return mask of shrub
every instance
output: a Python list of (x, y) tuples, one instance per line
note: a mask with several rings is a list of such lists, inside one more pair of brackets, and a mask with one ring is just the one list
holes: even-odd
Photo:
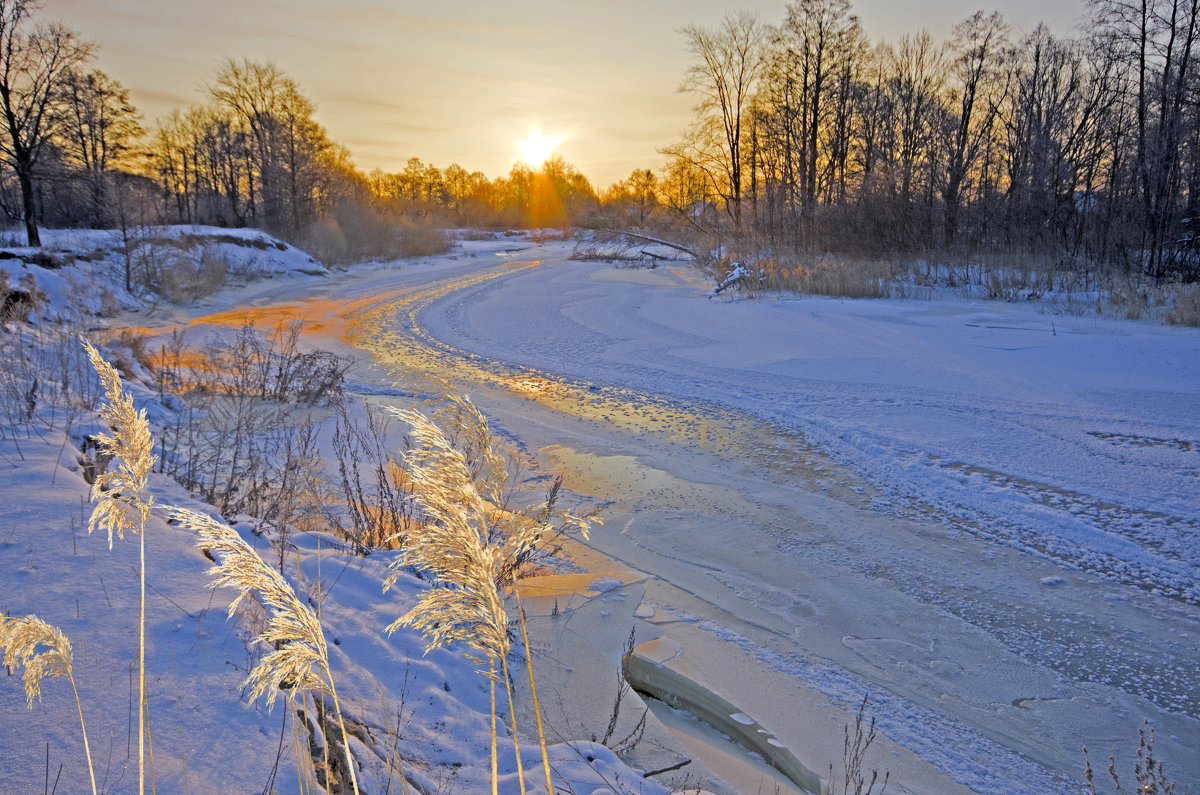
[(345, 254), (342, 261), (391, 258), (398, 255), (399, 241), (397, 229), (394, 222), (369, 205), (345, 199), (333, 209), (331, 220), (337, 225), (345, 239)]
[(370, 259), (381, 260), (418, 257), (444, 253), (451, 247), (452, 239), (445, 231), (428, 219), (401, 218), (398, 222), (371, 206), (360, 202), (345, 200), (338, 204), (330, 214), (309, 225), (301, 237), (301, 246), (314, 257), (325, 264), (339, 264)]
[(342, 263), (347, 260), (348, 247), (346, 237), (337, 221), (333, 217), (326, 216), (310, 224), (304, 231), (300, 239), (300, 246), (319, 261), (328, 264)]
[(399, 229), (399, 244), (398, 251), (401, 256), (408, 258), (434, 255), (444, 253), (450, 249), (451, 240), (444, 230), (434, 225), (425, 219), (415, 220), (405, 217), (400, 220)]
[(199, 257), (194, 257), (191, 252), (184, 252), (171, 257), (169, 264), (160, 271), (155, 289), (162, 296), (175, 303), (187, 302), (210, 295), (223, 287), (229, 274), (229, 266), (227, 260), (210, 250), (202, 250)]
[(1166, 314), (1166, 321), (1173, 325), (1200, 327), (1200, 283), (1194, 283), (1189, 285), (1182, 285), (1175, 291), (1169, 308)]

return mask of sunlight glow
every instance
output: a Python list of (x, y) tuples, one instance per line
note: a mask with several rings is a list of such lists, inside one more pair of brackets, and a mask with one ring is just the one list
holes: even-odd
[(562, 142), (562, 137), (545, 137), (539, 129), (531, 129), (524, 140), (518, 142), (518, 160), (534, 168), (540, 167), (554, 152), (555, 147)]

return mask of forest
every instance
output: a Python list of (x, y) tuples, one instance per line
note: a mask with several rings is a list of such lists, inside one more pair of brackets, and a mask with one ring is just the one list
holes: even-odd
[(870, 42), (848, 0), (804, 0), (791, 4), (778, 26), (765, 25), (747, 14), (731, 14), (714, 30), (691, 25), (683, 30), (695, 61), (684, 85), (697, 96), (696, 119), (681, 141), (665, 149), (674, 207), (706, 201), (723, 210), (726, 223), (764, 247), (797, 251), (834, 251), (873, 255), (937, 253), (971, 257), (1006, 254), (1043, 256), (1070, 270), (1101, 266), (1154, 278), (1193, 281), (1198, 277), (1194, 227), (1200, 182), (1195, 52), (1199, 4), (1182, 0), (1094, 0), (1087, 5), (1088, 32), (1064, 37), (1041, 25), (1018, 37), (999, 13), (976, 12), (957, 23), (949, 41), (937, 42), (926, 31), (905, 35), (895, 42)]
[(519, 162), (496, 179), (454, 163), (441, 168), (412, 157), (400, 173), (359, 170), (347, 149), (330, 139), (305, 91), (276, 64), (247, 58), (222, 61), (203, 85), (206, 101), (146, 124), (121, 83), (94, 66), (98, 54), (80, 33), (38, 20), (35, 2), (4, 2), (0, 36), (3, 171), (0, 175), (0, 211), (36, 245), (38, 224), (56, 227), (184, 223), (260, 227), (330, 262), (439, 249), (444, 227), (583, 227), (632, 229), (703, 240), (697, 251), (733, 251), (781, 274), (830, 257), (889, 262), (902, 268), (929, 261), (1002, 265), (1018, 261), (1086, 280), (1131, 276), (1138, 284), (1193, 283), (1200, 275), (1195, 223), (1200, 185), (1200, 77), (1194, 57), (1200, 20), (1200, 0), (1088, 0), (1083, 29), (1065, 36), (1042, 25), (1017, 34), (999, 13), (974, 12), (957, 23), (946, 42), (920, 31), (873, 43), (848, 0), (798, 0), (774, 25), (745, 12), (730, 12), (717, 26), (686, 25), (678, 31), (693, 60), (679, 87), (695, 99), (695, 116), (678, 139), (660, 148), (661, 169), (635, 168), (627, 179), (600, 190), (558, 154), (538, 166)]

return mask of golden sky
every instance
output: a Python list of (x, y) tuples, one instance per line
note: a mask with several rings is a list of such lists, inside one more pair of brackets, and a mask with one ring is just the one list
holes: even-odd
[[(172, 109), (204, 102), (203, 87), (225, 57), (274, 61), (317, 104), (317, 117), (335, 141), (349, 148), (359, 168), (398, 171), (411, 156), (443, 168), (453, 162), (494, 177), (507, 173), (518, 155), (519, 142), (533, 129), (560, 141), (555, 149), (600, 188), (627, 176), (633, 168), (660, 167), (658, 148), (676, 141), (690, 120), (692, 100), (676, 91), (690, 61), (680, 27), (690, 23), (715, 26), (730, 9), (745, 8), (771, 24), (784, 18), (785, 1), (749, 0), (739, 5), (713, 0), (520, 0), (413, 2), (394, 0), (47, 0), (41, 16), (63, 22), (100, 46), (98, 66), (126, 86), (149, 124)], [(925, 27), (938, 38), (980, 6), (951, 0), (856, 0), (854, 7), (871, 39), (890, 38)], [(1042, 20), (1066, 34), (1082, 8), (1080, 0), (992, 0), (1019, 32)]]

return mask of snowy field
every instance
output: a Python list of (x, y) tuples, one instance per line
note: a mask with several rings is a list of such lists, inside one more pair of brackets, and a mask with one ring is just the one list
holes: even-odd
[[(721, 296), (684, 261), (639, 270), (570, 259), (571, 244), (505, 240), (464, 243), (450, 255), (400, 266), (370, 265), (325, 277), (307, 264), (190, 307), (161, 306), (122, 321), (160, 329), (192, 321), (199, 336), (248, 305), (262, 321), (304, 316), (315, 324), (310, 343), (362, 356), (349, 388), (375, 405), (411, 400), (410, 388), (393, 385), (396, 368), (442, 375), (472, 396), (500, 431), (552, 471), (563, 471), (574, 497), (613, 501), (592, 541), (623, 584), (562, 605), (578, 614), (577, 635), (611, 660), (634, 622), (643, 653), (703, 682), (818, 774), (840, 764), (843, 723), (865, 693), (883, 736), (867, 765), (890, 770), (901, 792), (1055, 792), (1081, 790), (1084, 744), (1101, 776), (1111, 749), (1127, 783), (1143, 717), (1156, 728), (1156, 751), (1180, 785), (1200, 785), (1200, 330), (1047, 313), (1032, 305), (969, 301), (845, 301), (818, 298)], [(28, 510), (13, 516), (0, 550), (14, 582), (0, 607), (25, 613), (66, 588), (74, 589), (64, 615), (42, 615), (85, 637), (96, 626), (129, 642), (111, 577), (91, 571), (107, 554), (104, 541), (79, 535), (83, 486), (46, 464), (22, 468), (6, 448), (6, 495), (47, 487), (69, 506), (53, 517)], [(220, 601), (193, 605), (206, 561), (189, 549), (185, 570), (173, 578), (157, 642), (182, 665), (159, 684), (166, 765), (174, 782), (188, 781), (184, 714), (225, 685), (214, 680), (183, 686), (201, 654), (228, 662), (223, 677), (237, 685), (245, 660), (234, 630), (221, 624)], [(478, 684), (443, 689), (444, 682), (471, 682), (468, 666), (442, 655), (414, 664), (409, 693), (450, 717), (444, 740), (418, 716), (402, 750), (427, 762), (431, 787), (454, 760), (485, 760), (486, 694)], [(341, 633), (334, 669), (349, 670), (363, 723), (380, 724), (379, 692), (393, 711), (404, 700), (397, 674), (407, 649), (386, 649), (370, 622), (343, 605), (334, 611)], [(274, 759), (281, 718), (241, 706), (236, 690), (225, 693), (209, 717), (238, 716), (213, 741), (216, 755), (248, 730), (264, 735), (256, 756), (230, 775), (239, 788)], [(123, 663), (103, 666), (109, 770), (125, 762), (128, 673)], [(394, 618), (396, 606), (369, 594), (380, 560), (324, 562), (345, 567), (346, 600)], [(664, 711), (688, 752), (719, 773), (737, 751)], [(0, 768), (42, 760), (41, 739), (9, 726)], [(42, 546), (17, 529), (49, 523), (77, 529)], [(70, 689), (53, 704), (63, 728), (54, 741), (72, 749)], [(5, 714), (27, 714), (17, 685), (0, 691)], [(52, 456), (66, 438), (59, 432), (25, 447)], [(560, 744), (558, 756), (587, 781), (578, 752)], [(316, 550), (301, 549), (305, 577), (315, 577)], [(84, 587), (72, 583), (80, 554), (90, 562)], [(603, 776), (631, 775), (615, 760), (604, 760)], [(542, 626), (551, 628), (550, 601), (542, 600)], [(459, 792), (479, 781), (464, 767)], [(285, 753), (278, 778), (296, 777)], [(168, 543), (183, 556), (186, 538)]]

